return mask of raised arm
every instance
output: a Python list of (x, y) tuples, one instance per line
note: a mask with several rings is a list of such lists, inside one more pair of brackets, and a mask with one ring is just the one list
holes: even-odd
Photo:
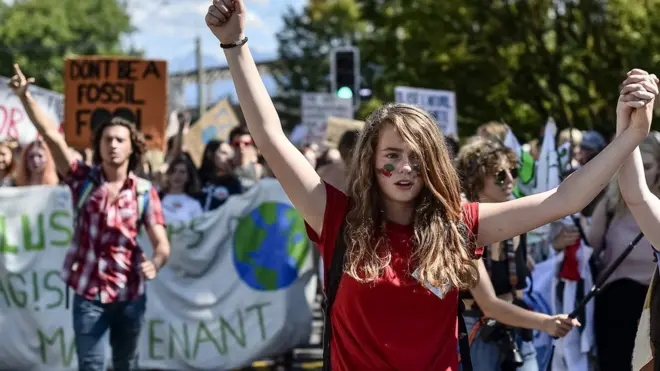
[[(567, 178), (555, 189), (545, 192), (502, 203), (485, 203), (480, 205), (479, 212), (479, 245), (485, 245), (510, 238), (534, 229), (558, 219), (581, 211), (608, 183), (615, 174), (623, 162), (637, 146), (648, 134), (650, 127), (650, 121), (639, 120), (634, 122), (597, 156)], [(657, 93), (657, 88), (653, 82), (655, 89), (652, 93), (647, 92), (643, 86), (638, 84), (629, 84), (624, 86), (620, 99), (625, 101), (630, 99), (626, 94), (637, 94), (644, 98), (639, 99), (651, 100)]]
[(65, 176), (70, 172), (72, 159), (68, 147), (64, 138), (59, 132), (57, 126), (43, 109), (33, 98), (28, 90), (30, 84), (34, 82), (33, 78), (26, 79), (19, 66), (15, 63), (14, 67), (15, 75), (10, 79), (9, 86), (21, 101), (25, 110), (38, 132), (43, 137), (51, 152), (59, 175)]
[[(623, 164), (618, 174), (618, 182), (623, 198), (645, 236), (653, 246), (660, 246), (660, 200), (649, 189), (646, 181), (640, 149), (636, 148)], [(617, 106), (617, 135), (625, 131), (630, 124), (632, 120), (647, 120), (650, 124), (653, 114), (654, 99), (642, 108), (633, 108), (622, 102)], [(637, 82), (643, 75), (636, 74), (627, 79)]]
[[(252, 138), (295, 207), (311, 227), (320, 235), (326, 202), (326, 194), (322, 180), (302, 154), (287, 138), (282, 128), (277, 112), (263, 83), (247, 44), (243, 44), (224, 49), (237, 94)], [(214, 0), (206, 16), (206, 23), (213, 33), (220, 41), (222, 45), (239, 44), (245, 38), (244, 29), (246, 14), (243, 0)]]

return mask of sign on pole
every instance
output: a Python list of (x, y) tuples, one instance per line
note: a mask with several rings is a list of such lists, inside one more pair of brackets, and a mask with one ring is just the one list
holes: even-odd
[(77, 149), (89, 148), (93, 131), (96, 126), (116, 116), (122, 117), (136, 124), (138, 130), (144, 134), (148, 149), (164, 150), (166, 142), (167, 108), (167, 70), (165, 61), (108, 57), (85, 57), (65, 60), (65, 134), (68, 144)]
[(308, 127), (307, 136), (307, 141), (322, 144), (326, 134), (328, 118), (333, 117), (352, 119), (354, 114), (353, 107), (353, 101), (350, 99), (342, 99), (330, 93), (303, 93), (301, 96), (301, 120), (304, 125)]
[(457, 126), (456, 99), (454, 91), (435, 90), (400, 86), (395, 88), (395, 101), (398, 103), (406, 103), (420, 106), (434, 116), (443, 134), (447, 136), (458, 136)]

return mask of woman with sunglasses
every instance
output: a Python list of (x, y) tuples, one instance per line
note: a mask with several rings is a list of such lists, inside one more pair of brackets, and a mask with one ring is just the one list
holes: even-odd
[[(515, 181), (518, 176), (517, 160), (515, 153), (498, 141), (485, 138), (477, 137), (461, 149), (456, 159), (456, 164), (465, 198), (468, 202), (495, 203), (505, 202), (511, 199)], [(527, 254), (526, 233), (513, 238), (486, 246), (479, 264), (489, 275), (497, 296), (503, 300), (525, 307), (522, 292), (526, 287), (526, 279), (534, 263)], [(468, 290), (461, 293), (466, 309), (464, 316), (469, 336), (473, 367), (477, 371), (500, 370), (505, 357), (495, 341), (489, 341), (486, 335), (484, 314)], [(515, 341), (522, 357), (522, 365), (516, 369), (528, 371), (538, 370), (535, 348), (531, 341), (531, 331), (520, 329), (514, 332)], [(540, 321), (534, 328), (545, 331), (544, 324)], [(502, 334), (492, 333), (495, 337)], [(515, 327), (523, 324), (511, 324)], [(501, 327), (497, 331), (504, 331)]]

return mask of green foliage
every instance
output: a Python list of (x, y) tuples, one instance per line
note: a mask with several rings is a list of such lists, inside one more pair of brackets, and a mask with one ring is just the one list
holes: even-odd
[[(76, 55), (124, 55), (120, 43), (121, 36), (132, 31), (129, 16), (118, 0), (17, 0), (10, 6), (5, 5), (0, 8), (0, 75), (11, 76), (13, 63), (19, 63), (25, 73), (36, 78), (38, 85), (51, 89), (61, 91), (63, 87), (63, 61), (65, 57)], [(139, 50), (130, 50), (130, 54), (140, 54)]]
[(343, 1), (325, 1), (323, 7), (312, 1), (301, 14), (292, 14), (285, 16), (285, 27), (279, 38), (281, 86), (285, 97), (296, 95), (296, 99), (281, 100), (281, 111), (296, 113), (299, 105), (298, 94), (303, 91), (326, 91), (328, 83), (324, 78), (328, 72), (327, 49), (331, 42), (351, 35), (352, 42), (360, 47), (363, 71), (374, 98), (357, 112), (362, 119), (377, 102), (392, 101), (394, 88), (399, 85), (456, 91), (460, 135), (472, 135), (478, 125), (491, 120), (505, 120), (521, 139), (528, 140), (537, 136), (548, 116), (553, 116), (561, 129), (572, 124), (581, 129), (593, 128), (606, 133), (613, 133), (618, 87), (628, 70), (635, 67), (651, 70), (660, 62), (660, 0), (592, 0), (570, 1), (537, 0), (519, 1), (489, 0), (439, 1), (433, 0), (347, 0)]
[(284, 15), (284, 27), (277, 35), (279, 60), (273, 68), (274, 76), (282, 91), (274, 100), (279, 109), (284, 127), (290, 130), (299, 123), (300, 115), (300, 92), (321, 92), (328, 91), (328, 76), (329, 72), (328, 53), (331, 47), (346, 44), (352, 44), (356, 42), (355, 38), (359, 30), (358, 11), (354, 0), (311, 0), (308, 5), (301, 13), (297, 13), (292, 7)]

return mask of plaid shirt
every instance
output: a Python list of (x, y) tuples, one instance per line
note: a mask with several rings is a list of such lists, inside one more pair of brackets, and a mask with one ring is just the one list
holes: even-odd
[[(143, 260), (142, 251), (137, 243), (138, 204), (137, 199), (137, 177), (131, 172), (114, 202), (109, 203), (109, 194), (103, 174), (99, 166), (91, 167), (77, 161), (72, 164), (71, 170), (64, 182), (71, 188), (74, 206), (77, 203), (85, 180), (89, 177), (97, 184), (88, 197), (76, 219), (74, 236), (71, 247), (67, 253), (62, 271), (62, 278), (77, 294), (89, 300), (100, 300), (103, 304), (118, 301), (134, 300), (144, 293), (144, 284), (139, 267)], [(156, 190), (152, 187), (148, 206), (144, 212), (142, 224), (145, 228), (151, 225), (165, 224), (160, 201)]]

